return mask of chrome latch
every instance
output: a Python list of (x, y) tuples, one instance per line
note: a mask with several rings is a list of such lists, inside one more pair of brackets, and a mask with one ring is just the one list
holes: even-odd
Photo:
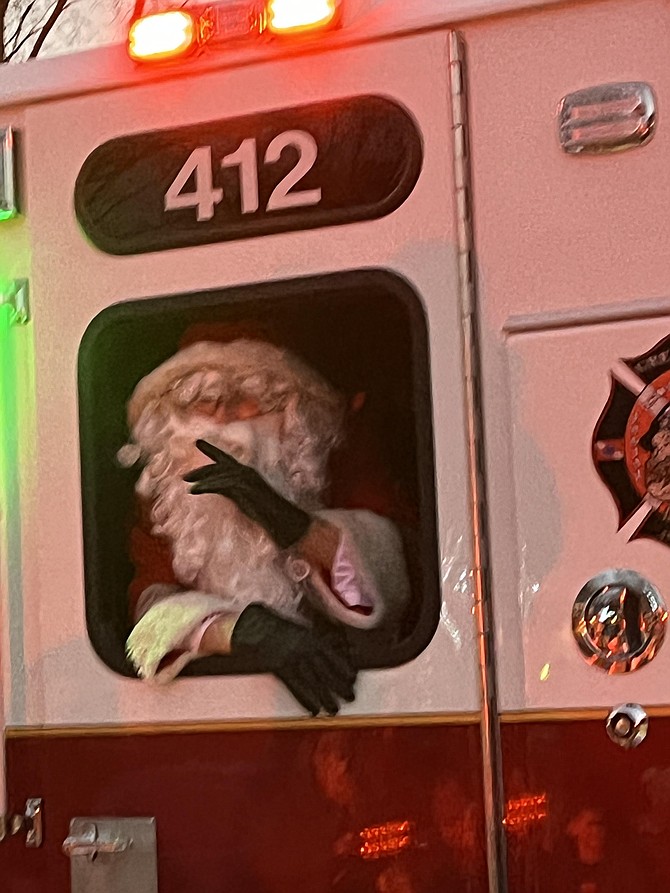
[(125, 852), (132, 844), (131, 838), (101, 833), (96, 823), (83, 821), (79, 819), (72, 819), (70, 826), (70, 834), (62, 844), (62, 852), (70, 858), (85, 857), (93, 862), (99, 854), (111, 855)]
[(37, 848), (42, 845), (43, 837), (43, 802), (41, 798), (31, 798), (26, 801), (26, 806), (23, 814), (13, 814), (0, 817), (0, 841), (24, 832), (26, 836), (25, 846), (29, 848)]
[(25, 325), (30, 320), (29, 303), (29, 285), (27, 279), (16, 279), (11, 281), (6, 285), (0, 285), (0, 305), (6, 305), (10, 306), (13, 312), (11, 318), (13, 324)]
[(70, 819), (69, 835), (62, 845), (63, 851), (70, 859), (70, 890), (74, 893), (139, 893), (158, 893), (158, 885), (155, 819), (148, 817), (112, 817), (81, 816)]
[(640, 82), (623, 82), (595, 86), (569, 94), (561, 101), (558, 112), (558, 129), (560, 145), (568, 154), (589, 153), (609, 153), (641, 146), (653, 136), (656, 118), (656, 106), (654, 94), (650, 85)]

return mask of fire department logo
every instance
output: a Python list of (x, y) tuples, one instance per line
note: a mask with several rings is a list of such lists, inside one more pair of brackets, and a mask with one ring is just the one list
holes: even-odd
[(670, 545), (670, 335), (645, 354), (637, 358), (620, 360), (611, 370), (612, 386), (608, 402), (597, 424), (593, 439), (593, 459), (598, 473), (612, 494), (619, 511), (619, 530), (630, 525), (629, 540), (642, 537), (651, 538)]

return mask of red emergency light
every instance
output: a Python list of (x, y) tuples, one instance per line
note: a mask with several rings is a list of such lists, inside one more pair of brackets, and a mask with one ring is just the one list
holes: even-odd
[(267, 27), (274, 33), (290, 33), (299, 32), (326, 27), (332, 23), (338, 11), (338, 0), (268, 0), (267, 7)]
[(331, 27), (337, 22), (341, 0), (240, 0), (207, 6), (194, 6), (157, 12), (138, 17), (131, 24), (128, 36), (128, 53), (133, 60), (143, 62), (165, 61), (184, 56), (210, 41), (220, 43), (262, 34), (279, 35), (294, 35)]
[(130, 26), (128, 37), (128, 52), (131, 58), (140, 61), (155, 61), (178, 57), (187, 53), (197, 45), (198, 39), (197, 21), (191, 13), (185, 10), (168, 10), (168, 11), (152, 14), (136, 19)]

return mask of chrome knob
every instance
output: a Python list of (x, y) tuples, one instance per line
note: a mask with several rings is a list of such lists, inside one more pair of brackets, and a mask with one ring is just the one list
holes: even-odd
[(649, 720), (647, 714), (641, 706), (636, 704), (624, 704), (612, 710), (607, 719), (606, 724), (607, 734), (613, 742), (626, 749), (637, 748), (647, 736)]
[(588, 581), (579, 593), (573, 606), (572, 619), (573, 634), (583, 654), (589, 663), (604, 669), (610, 674), (626, 673), (637, 669), (652, 660), (663, 642), (668, 613), (660, 593), (648, 580), (631, 570), (607, 570)]

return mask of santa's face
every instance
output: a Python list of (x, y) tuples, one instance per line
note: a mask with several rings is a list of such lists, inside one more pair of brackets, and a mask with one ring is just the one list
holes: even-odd
[(255, 469), (276, 490), (288, 499), (297, 497), (288, 466), (287, 446), (285, 432), (285, 414), (282, 409), (261, 413), (257, 405), (248, 400), (244, 405), (227, 408), (216, 408), (213, 412), (210, 405), (203, 408), (198, 404), (181, 415), (175, 427), (174, 436), (193, 446), (187, 453), (193, 462), (193, 467), (206, 464), (206, 460), (195, 446), (196, 440), (205, 440), (242, 463)]

